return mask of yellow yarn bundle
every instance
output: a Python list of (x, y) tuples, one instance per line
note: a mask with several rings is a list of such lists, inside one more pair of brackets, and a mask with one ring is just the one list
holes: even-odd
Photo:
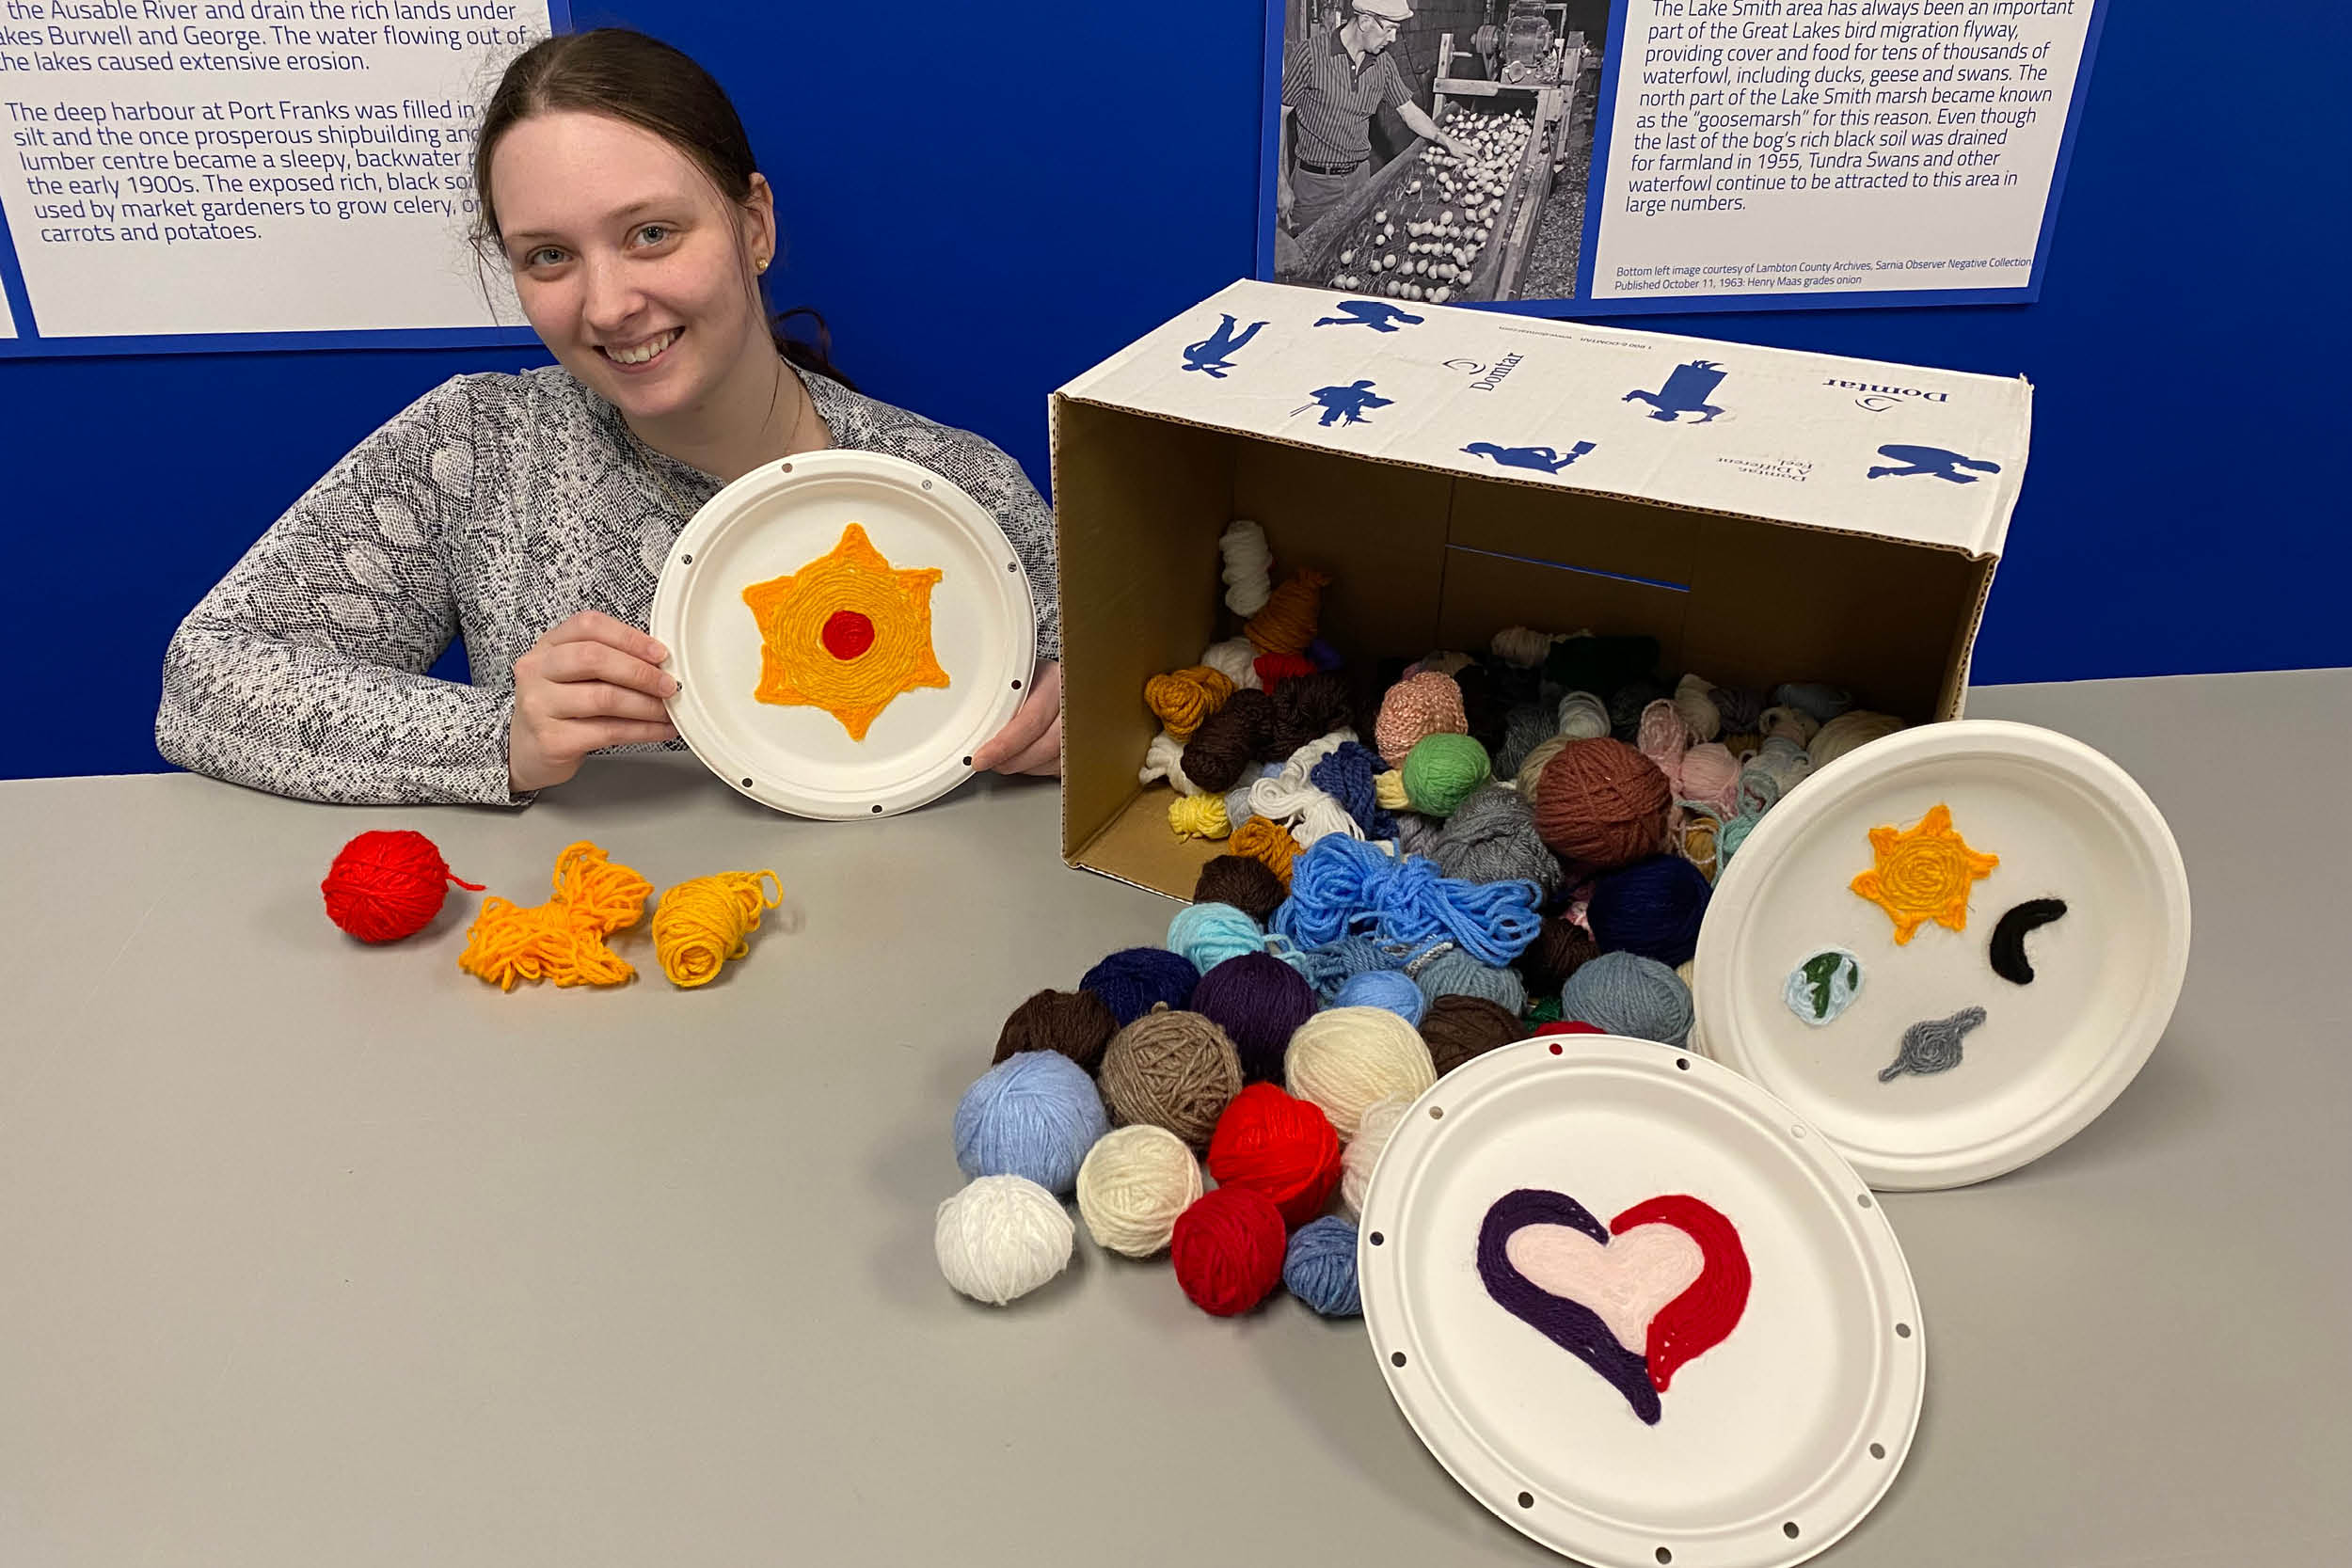
[(1171, 829), (1179, 838), (1224, 839), (1232, 832), (1222, 795), (1201, 794), (1193, 796), (1178, 796), (1170, 801), (1168, 814)]
[(1145, 703), (1175, 739), (1187, 740), (1208, 718), (1222, 708), (1234, 692), (1234, 684), (1223, 672), (1206, 663), (1151, 677), (1144, 686)]
[(510, 990), (517, 979), (551, 979), (558, 987), (622, 985), (633, 977), (634, 969), (606, 946), (604, 937), (636, 923), (653, 888), (645, 879), (628, 867), (610, 863), (607, 851), (586, 840), (568, 846), (557, 858), (552, 877), (554, 897), (544, 905), (524, 909), (496, 895), (485, 897), (469, 934), (468, 945), (458, 960), (460, 969)]
[(771, 868), (754, 872), (723, 872), (676, 884), (664, 893), (655, 914), (652, 927), (658, 959), (670, 981), (682, 988), (700, 987), (717, 976), (726, 961), (747, 956), (749, 933), (758, 928), (764, 911), (775, 909), (784, 899), (780, 879)]

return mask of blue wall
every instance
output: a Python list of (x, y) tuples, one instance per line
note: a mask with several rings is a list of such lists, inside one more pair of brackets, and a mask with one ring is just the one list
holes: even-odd
[[(2322, 454), (2344, 449), (2346, 181), (2339, 132), (2322, 112), (2340, 105), (2346, 34), (2339, 7), (2300, 0), (2233, 10), (2228, 34), (2187, 0), (2116, 0), (2111, 6), (2041, 304), (2023, 308), (1655, 318), (1627, 325), (2028, 377), (2038, 386), (2034, 455), (1979, 648), (1978, 678), (1999, 682), (2352, 663), (2352, 622), (2340, 606), (2352, 558), (2341, 468)], [(579, 26), (617, 20), (660, 32), (716, 67), (743, 109), (787, 215), (788, 251), (778, 296), (826, 309), (843, 364), (876, 394), (987, 434), (1045, 478), (1044, 398), (1051, 388), (1251, 267), (1262, 20), (1257, 0), (1197, 0), (1178, 10), (1061, 2), (934, 13), (902, 30), (864, 6), (740, 7), (675, 0), (665, 8), (576, 9)], [(16, 721), (0, 730), (0, 777), (149, 769), (160, 653), (177, 619), (290, 500), (377, 421), (450, 373), (526, 363), (521, 353), (370, 353), (0, 362), (0, 428), (9, 463), (0, 530), (13, 569), (1, 588), (21, 693)]]

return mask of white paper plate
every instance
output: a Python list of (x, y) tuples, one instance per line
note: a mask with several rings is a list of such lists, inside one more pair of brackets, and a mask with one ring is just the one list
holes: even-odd
[[(970, 777), (970, 755), (1011, 719), (1034, 673), (1034, 616), (1026, 575), (992, 515), (952, 483), (908, 461), (872, 452), (834, 450), (797, 455), (755, 469), (726, 486), (698, 512), (674, 544), (660, 574), (649, 629), (671, 652), (666, 668), (681, 684), (668, 709), (681, 736), (707, 766), (739, 791), (776, 810), (825, 820), (886, 816), (927, 803)], [(931, 650), (949, 684), (902, 690), (872, 720), (862, 739), (822, 705), (781, 705), (755, 697), (764, 671), (762, 629), (742, 594), (746, 588), (802, 572), (837, 548), (854, 524), (895, 571), (939, 571), (930, 594)], [(868, 653), (888, 647), (886, 632)]]
[[(1362, 1212), (1358, 1257), (1367, 1327), (1394, 1398), (1431, 1452), (1465, 1488), (1513, 1527), (1556, 1551), (1604, 1568), (1767, 1568), (1802, 1561), (1843, 1537), (1884, 1494), (1907, 1454), (1922, 1402), (1926, 1344), (1910, 1273), (1883, 1212), (1833, 1148), (1764, 1090), (1695, 1054), (1617, 1037), (1537, 1037), (1485, 1054), (1440, 1080), (1411, 1109), (1379, 1160)], [(1753, 1276), (1744, 1311), (1726, 1337), (1674, 1371), (1652, 1426), (1614, 1386), (1488, 1293), (1475, 1261), (1486, 1214), (1502, 1196), (1526, 1187), (1569, 1195), (1601, 1223), (1658, 1195), (1690, 1195), (1720, 1212), (1736, 1227)]]
[[(1987, 1179), (2035, 1160), (2092, 1121), (2127, 1086), (2164, 1032), (2185, 977), (2190, 929), (2188, 888), (2180, 853), (2159, 812), (2134, 782), (2103, 754), (2063, 735), (2014, 722), (1965, 721), (1922, 726), (1874, 742), (1820, 769), (1761, 819), (1718, 883), (1698, 942), (1695, 1005), (1704, 1049), (1784, 1099), (1829, 1138), (1873, 1186), (1889, 1190), (1942, 1188)], [(1912, 828), (1940, 802), (1970, 849), (1999, 857), (1999, 864), (1971, 885), (1964, 930), (1927, 923), (1900, 946), (1890, 915), (1850, 887), (1875, 861), (1872, 828)], [(1860, 958), (1862, 989), (1849, 1008), (1824, 1026), (1802, 1021), (1782, 998), (1789, 974), (1810, 952), (1842, 946)], [(1883, 1081), (1910, 1025), (1981, 1006), (1985, 1021), (1964, 1036), (1957, 1066)], [(1994, 973), (1989, 950), (2002, 916), (2020, 903), (2046, 896), (2064, 900), (2067, 913), (2025, 939), (2032, 983), (2016, 985)]]

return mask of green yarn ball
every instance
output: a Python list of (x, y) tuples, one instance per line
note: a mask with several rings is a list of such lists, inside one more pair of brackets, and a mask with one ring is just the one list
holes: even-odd
[(1470, 736), (1444, 733), (1429, 735), (1415, 744), (1402, 767), (1402, 783), (1412, 809), (1432, 817), (1445, 817), (1491, 777), (1491, 760), (1485, 747)]

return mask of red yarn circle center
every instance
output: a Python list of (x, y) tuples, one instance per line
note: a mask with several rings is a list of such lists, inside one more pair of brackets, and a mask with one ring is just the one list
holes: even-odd
[(857, 658), (870, 649), (875, 640), (875, 630), (872, 621), (861, 612), (844, 610), (836, 611), (826, 621), (820, 635), (823, 645), (834, 657), (845, 661)]

